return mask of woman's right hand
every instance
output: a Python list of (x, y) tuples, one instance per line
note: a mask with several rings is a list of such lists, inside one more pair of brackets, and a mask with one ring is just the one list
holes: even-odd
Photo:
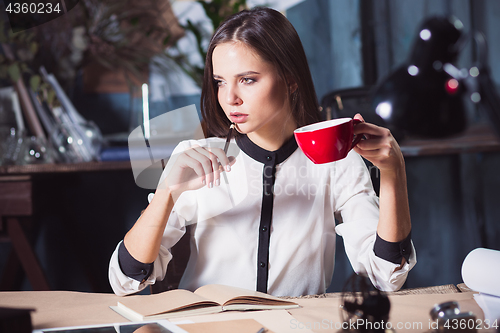
[(199, 146), (194, 146), (180, 154), (177, 158), (169, 173), (164, 180), (165, 184), (170, 190), (175, 198), (185, 191), (192, 190), (196, 190), (206, 186), (210, 188), (220, 185), (220, 175), (224, 170), (230, 172), (230, 167), (235, 161), (234, 157), (228, 158), (222, 149), (218, 148), (206, 148)]
[(158, 188), (149, 205), (133, 226), (125, 236), (124, 241), (126, 247), (130, 254), (137, 260), (144, 263), (151, 263), (158, 257), (166, 225), (175, 203), (178, 198), (184, 191), (200, 189), (204, 186), (212, 187), (220, 185), (220, 174), (225, 170), (230, 172), (230, 167), (235, 161), (235, 157), (228, 158), (222, 149), (209, 147), (205, 148), (196, 145), (171, 158), (172, 165), (168, 165)]

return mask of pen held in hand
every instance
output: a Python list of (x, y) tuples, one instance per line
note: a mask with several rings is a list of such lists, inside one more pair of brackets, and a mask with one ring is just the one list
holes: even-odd
[[(230, 141), (232, 136), (233, 130), (235, 127), (234, 123), (232, 123), (229, 130), (225, 144), (224, 148), (224, 152), (226, 155), (229, 147), (229, 145)], [(229, 188), (228, 189), (228, 194), (233, 208), (235, 205), (234, 200), (232, 196), (232, 194)], [(228, 184), (228, 180), (225, 172), (224, 171), (223, 175), (225, 183)]]
[(227, 154), (228, 149), (230, 141), (232, 137), (232, 132), (235, 126), (234, 123), (232, 123), (229, 130), (229, 133), (228, 133), (224, 148), (224, 153)]

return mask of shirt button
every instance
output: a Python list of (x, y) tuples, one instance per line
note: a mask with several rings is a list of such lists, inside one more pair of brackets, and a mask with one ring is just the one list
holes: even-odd
[(264, 226), (264, 227), (261, 228), (262, 233), (263, 232), (265, 232), (269, 229), (268, 228)]
[(143, 275), (147, 274), (146, 273), (146, 272), (143, 268), (141, 271), (142, 276)]
[(259, 262), (261, 263), (259, 264), (261, 268), (263, 268), (267, 265), (263, 262)]
[(404, 254), (406, 251), (406, 249), (403, 248), (402, 251)]
[(270, 156), (266, 156), (266, 158), (268, 161), (272, 160), (272, 157)]

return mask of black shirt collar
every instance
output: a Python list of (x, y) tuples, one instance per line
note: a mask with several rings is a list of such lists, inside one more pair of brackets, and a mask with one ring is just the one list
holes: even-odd
[(277, 164), (284, 162), (298, 147), (294, 135), (287, 141), (277, 150), (273, 151), (269, 151), (262, 148), (257, 145), (250, 140), (247, 135), (241, 135), (236, 138), (237, 146), (249, 156), (255, 160), (262, 163), (267, 164), (272, 160)]

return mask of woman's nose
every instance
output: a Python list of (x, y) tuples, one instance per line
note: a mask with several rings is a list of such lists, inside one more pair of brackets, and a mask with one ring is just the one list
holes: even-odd
[(239, 95), (236, 88), (228, 87), (226, 96), (226, 100), (227, 104), (232, 105), (241, 105), (243, 102)]

